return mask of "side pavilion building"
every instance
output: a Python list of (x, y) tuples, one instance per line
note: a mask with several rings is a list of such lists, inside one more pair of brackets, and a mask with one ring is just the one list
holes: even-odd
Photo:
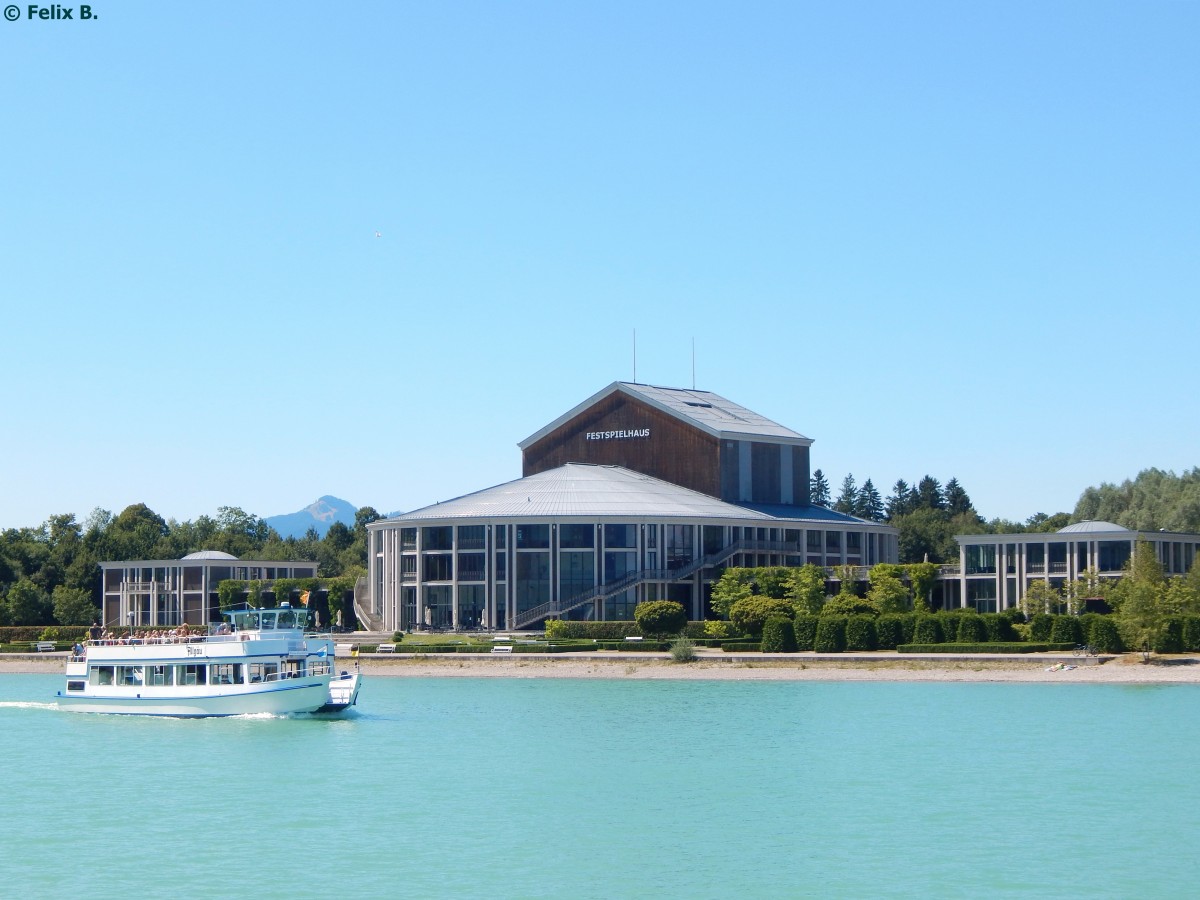
[(705, 617), (712, 585), (723, 566), (870, 565), (898, 560), (896, 530), (808, 504), (810, 439), (710, 392), (616, 382), (522, 441), (524, 478), (368, 525), (370, 605), (390, 629), (435, 628), (525, 629), (552, 617), (628, 621), (639, 601), (671, 598), (683, 604), (693, 620)]
[(1085, 520), (1051, 533), (956, 535), (960, 553), (960, 565), (942, 567), (941, 579), (950, 597), (949, 606), (968, 606), (983, 612), (995, 612), (1017, 606), (1032, 581), (1043, 581), (1058, 590), (1067, 582), (1080, 579), (1089, 571), (1105, 582), (1119, 580), (1138, 543), (1145, 542), (1150, 546), (1168, 576), (1177, 576), (1189, 573), (1200, 550), (1200, 534), (1188, 533), (1133, 531), (1110, 522)]

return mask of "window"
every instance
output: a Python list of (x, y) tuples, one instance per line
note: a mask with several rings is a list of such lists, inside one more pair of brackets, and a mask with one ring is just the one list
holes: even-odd
[(423, 550), (451, 550), (453, 543), (453, 528), (449, 525), (439, 527), (423, 527), (422, 533)]
[(483, 581), (485, 577), (486, 553), (458, 553), (458, 581)]
[(604, 546), (609, 549), (634, 549), (637, 545), (637, 526), (624, 524), (615, 524), (613, 525), (605, 525), (603, 530)]
[(470, 550), (485, 549), (486, 545), (486, 539), (485, 526), (481, 525), (474, 525), (470, 526), (458, 526), (458, 549)]
[(516, 526), (516, 545), (518, 549), (544, 549), (550, 547), (550, 529), (548, 524), (524, 524)]
[(589, 549), (594, 547), (595, 535), (595, 528), (590, 524), (564, 524), (559, 527), (559, 544), (560, 548)]
[(406, 550), (415, 550), (417, 546), (417, 528), (402, 528), (400, 531), (401, 549)]
[(450, 554), (442, 553), (423, 554), (423, 581), (448, 581), (453, 579), (453, 558)]

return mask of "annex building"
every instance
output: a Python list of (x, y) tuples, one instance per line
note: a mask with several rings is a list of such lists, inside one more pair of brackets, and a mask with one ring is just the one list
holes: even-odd
[(241, 560), (226, 552), (207, 550), (190, 554), (178, 560), (149, 560), (101, 562), (102, 578), (102, 621), (106, 624), (141, 626), (207, 625), (211, 620), (219, 620), (218, 584), (225, 579), (271, 582), (277, 579), (311, 578), (316, 576), (318, 563), (305, 561), (267, 561)]
[(523, 478), (370, 524), (369, 604), (388, 629), (437, 628), (526, 629), (552, 617), (604, 620), (630, 620), (637, 602), (666, 598), (682, 603), (692, 619), (704, 618), (718, 566), (870, 565), (898, 561), (897, 530), (809, 504), (810, 439), (711, 392), (615, 382), (521, 441)]
[(1186, 533), (1133, 531), (1110, 522), (1086, 521), (1067, 526), (1053, 533), (957, 535), (961, 560), (958, 566), (943, 566), (940, 578), (950, 606), (970, 606), (981, 612), (995, 612), (1017, 606), (1031, 581), (1044, 581), (1058, 590), (1067, 582), (1082, 579), (1089, 570), (1102, 580), (1119, 580), (1138, 543), (1149, 543), (1168, 577), (1187, 574), (1200, 551), (1200, 534)]

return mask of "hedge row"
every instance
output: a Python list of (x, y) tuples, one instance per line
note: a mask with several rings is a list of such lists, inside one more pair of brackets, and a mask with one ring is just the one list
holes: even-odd
[(978, 643), (958, 643), (912, 644), (901, 645), (896, 648), (898, 653), (921, 653), (925, 654), (940, 653), (954, 653), (969, 654), (996, 653), (1019, 654), (1041, 652), (1061, 652), (1073, 650), (1077, 645), (1073, 643), (1037, 643), (1015, 642), (982, 642)]

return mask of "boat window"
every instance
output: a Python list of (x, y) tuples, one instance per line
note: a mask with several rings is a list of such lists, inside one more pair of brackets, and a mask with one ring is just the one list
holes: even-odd
[(260, 683), (278, 680), (278, 663), (252, 663), (247, 665), (248, 679), (250, 683)]
[(283, 611), (278, 614), (277, 623), (279, 628), (291, 628), (295, 627), (295, 616), (293, 612), (289, 610)]
[(92, 666), (90, 669), (90, 683), (94, 685), (112, 685), (114, 682), (114, 666)]
[(153, 686), (171, 686), (173, 683), (173, 675), (174, 667), (167, 665), (152, 665), (147, 667), (147, 684)]
[(211, 666), (210, 679), (210, 684), (237, 684), (242, 683), (242, 664), (215, 664)]
[(116, 666), (116, 683), (121, 685), (132, 686), (143, 686), (143, 666)]
[(70, 680), (67, 684), (67, 691), (83, 691), (85, 688), (85, 682), (81, 680)]
[(206, 672), (207, 666), (194, 664), (175, 666), (176, 672), (176, 683), (179, 685), (202, 685), (206, 684)]
[(262, 630), (273, 630), (275, 627), (275, 622), (276, 614), (273, 612), (264, 612), (261, 617), (261, 626)]

